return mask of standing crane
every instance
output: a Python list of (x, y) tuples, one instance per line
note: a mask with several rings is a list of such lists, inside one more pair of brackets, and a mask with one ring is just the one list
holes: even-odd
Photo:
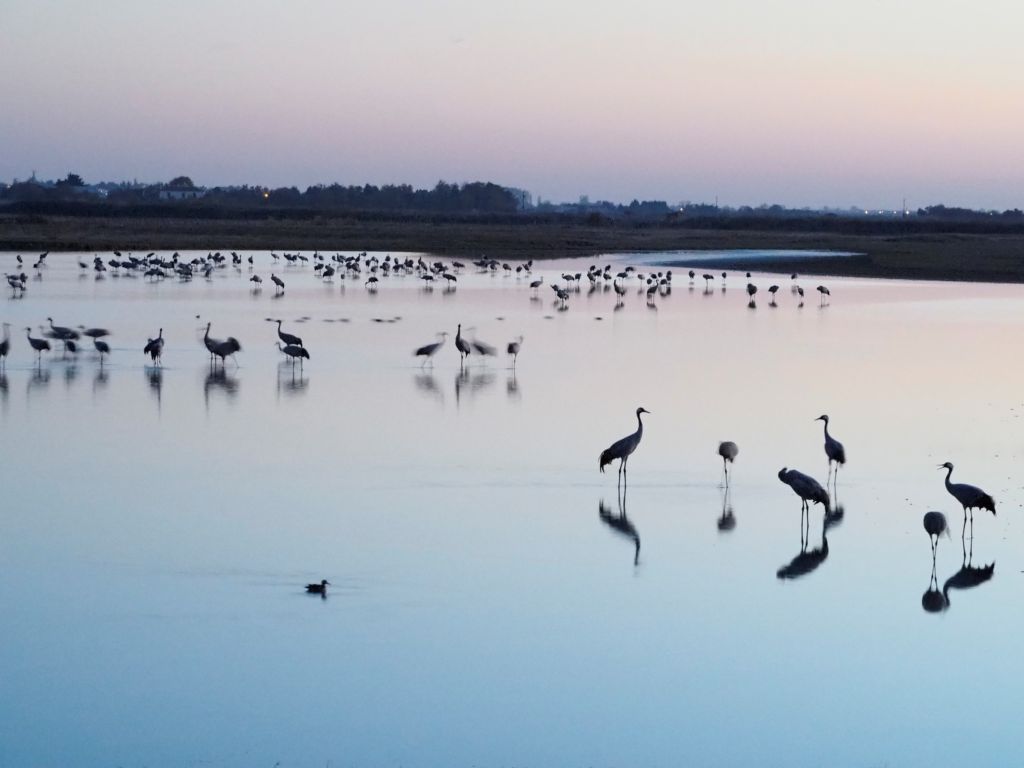
[(519, 352), (520, 352), (524, 337), (520, 335), (513, 341), (508, 343), (507, 348), (507, 354), (513, 356), (513, 368), (515, 368)]
[(839, 468), (845, 464), (846, 458), (844, 445), (829, 434), (829, 416), (824, 414), (816, 419), (824, 422), (824, 436), (825, 440), (824, 447), (829, 464), (829, 478), (832, 478), (833, 462), (835, 465), (836, 481)]
[(285, 284), (283, 280), (272, 273), (270, 278), (275, 285), (275, 289), (276, 293), (283, 293), (285, 289)]
[(730, 481), (728, 469), (728, 465), (734, 463), (735, 459), (738, 454), (738, 447), (736, 443), (731, 441), (722, 441), (718, 447), (718, 455), (723, 459), (723, 470), (725, 481), (725, 486), (728, 487)]
[(110, 354), (110, 347), (107, 342), (99, 338), (93, 338), (93, 343), (96, 350), (99, 355), (101, 365), (101, 369), (104, 362), (104, 356)]
[(461, 331), (461, 325), (459, 323), (455, 340), (455, 345), (460, 355), (460, 365), (464, 360), (470, 354), (472, 350), (469, 344), (462, 338)]
[(291, 359), (291, 364), (294, 366), (296, 360), (298, 360), (301, 371), (303, 359), (311, 359), (308, 351), (302, 346), (291, 344), (283, 346), (278, 341), (277, 346), (280, 351)]
[(41, 362), (41, 356), (42, 352), (51, 350), (50, 344), (46, 339), (34, 338), (31, 335), (31, 327), (26, 327), (27, 338), (32, 349), (37, 352), (37, 362)]
[(637, 407), (636, 412), (638, 427), (635, 432), (615, 442), (600, 454), (599, 463), (599, 470), (603, 473), (604, 467), (616, 459), (620, 460), (618, 474), (620, 483), (627, 479), (627, 469), (626, 465), (631, 454), (636, 450), (643, 436), (643, 425), (641, 415), (645, 413), (650, 414), (644, 407)]
[[(826, 286), (822, 285), (818, 285), (816, 289), (820, 294), (820, 306), (824, 306), (830, 299), (830, 290)], [(825, 298), (828, 297), (828, 300)]]
[(276, 319), (277, 327), (277, 334), (280, 340), (286, 345), (292, 345), (302, 347), (303, 343), (301, 338), (281, 330), (282, 320), (280, 319)]
[(968, 513), (973, 526), (973, 510), (977, 508), (991, 511), (994, 516), (996, 514), (995, 503), (994, 499), (987, 493), (975, 486), (962, 483), (951, 483), (950, 477), (955, 465), (947, 461), (937, 468), (947, 470), (945, 481), (946, 490), (962, 505), (964, 513), (964, 531), (965, 533)]
[(151, 361), (155, 364), (160, 364), (162, 356), (162, 350), (164, 345), (163, 330), (161, 327), (157, 337), (148, 339), (143, 351), (151, 357)]

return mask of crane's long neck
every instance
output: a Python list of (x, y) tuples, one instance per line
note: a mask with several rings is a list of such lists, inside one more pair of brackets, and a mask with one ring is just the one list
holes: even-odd
[(824, 434), (826, 439), (830, 438), (829, 431), (828, 423), (829, 422), (825, 421), (823, 422), (824, 428)]
[(643, 431), (642, 414), (638, 412), (637, 414), (638, 424), (638, 428), (635, 434), (638, 438), (642, 436)]
[(204, 336), (204, 340), (209, 340), (209, 333), (211, 325), (209, 322)]
[(951, 486), (951, 482), (950, 479), (953, 468), (951, 467), (947, 467), (947, 474), (945, 480), (945, 487), (949, 490)]

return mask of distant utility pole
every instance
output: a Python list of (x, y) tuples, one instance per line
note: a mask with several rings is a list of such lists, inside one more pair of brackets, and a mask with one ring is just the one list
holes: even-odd
[(719, 208), (719, 199), (717, 194), (715, 197), (715, 206), (716, 212)]
[(907, 208), (906, 199), (904, 196), (902, 203), (902, 210), (901, 214), (903, 218), (906, 218), (907, 214)]

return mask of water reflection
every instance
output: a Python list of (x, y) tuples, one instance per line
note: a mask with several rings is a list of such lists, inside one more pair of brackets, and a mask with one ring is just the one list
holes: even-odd
[(515, 372), (513, 368), (513, 372), (508, 377), (506, 383), (506, 394), (510, 400), (517, 401), (521, 399), (521, 394)]
[(808, 549), (810, 540), (810, 510), (801, 513), (801, 550), (789, 563), (777, 569), (777, 578), (786, 580), (799, 578), (817, 569), (827, 558), (829, 554), (829, 546), (827, 536), (828, 529), (837, 525), (841, 522), (845, 514), (841, 507), (833, 511), (825, 513), (822, 520), (821, 537), (821, 544), (816, 549)]
[(205, 377), (203, 390), (204, 394), (204, 402), (207, 408), (209, 407), (210, 393), (217, 390), (224, 392), (229, 398), (233, 398), (237, 394), (239, 383), (236, 377), (228, 375), (224, 367), (221, 366), (210, 369)]
[(163, 370), (162, 367), (153, 366), (144, 368), (144, 373), (148, 382), (151, 392), (155, 395), (157, 402), (159, 411), (162, 401)]
[(722, 494), (721, 513), (717, 520), (717, 527), (720, 532), (729, 532), (735, 529), (736, 525), (736, 518), (734, 512), (734, 508), (731, 499), (731, 487), (725, 486)]
[(41, 364), (33, 369), (26, 386), (26, 397), (27, 399), (36, 391), (45, 389), (49, 385), (51, 378), (51, 372), (49, 367), (43, 368)]
[(467, 366), (460, 369), (460, 371), (456, 374), (454, 387), (455, 391), (456, 405), (460, 405), (463, 388), (470, 393), (476, 393), (484, 389), (494, 383), (496, 377), (492, 371), (484, 370), (473, 373), (471, 368)]
[(102, 366), (97, 370), (93, 380), (92, 390), (94, 395), (100, 390), (106, 387), (109, 382), (109, 375), (106, 369)]
[(444, 402), (444, 395), (435, 377), (432, 373), (421, 373), (414, 374), (414, 384), (419, 391), (443, 404)]
[(973, 525), (972, 527), (969, 546), (966, 540), (962, 540), (963, 549), (962, 562), (960, 569), (947, 579), (943, 585), (942, 592), (946, 609), (951, 605), (950, 594), (951, 589), (965, 590), (974, 588), (992, 579), (994, 572), (995, 561), (983, 567), (973, 566)]
[(293, 362), (285, 361), (278, 364), (277, 379), (277, 395), (279, 399), (282, 391), (286, 394), (291, 395), (296, 395), (304, 393), (307, 389), (309, 382), (309, 378), (304, 376), (301, 367), (295, 366)]
[(617, 494), (618, 514), (613, 514), (602, 498), (599, 502), (599, 519), (617, 533), (631, 540), (634, 545), (634, 566), (639, 565), (640, 538), (637, 530), (626, 514), (625, 493)]

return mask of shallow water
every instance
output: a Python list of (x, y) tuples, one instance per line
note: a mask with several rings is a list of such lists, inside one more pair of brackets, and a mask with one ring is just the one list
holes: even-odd
[[(1010, 764), (1021, 752), (1016, 652), (1022, 561), (1022, 365), (1012, 343), (1024, 330), (1024, 287), (828, 279), (833, 302), (822, 309), (810, 278), (802, 308), (785, 278), (754, 276), (764, 298), (749, 310), (739, 272), (707, 294), (676, 269), (674, 291), (650, 309), (634, 288), (618, 312), (613, 291), (572, 294), (565, 312), (515, 278), (464, 273), (455, 292), (424, 291), (416, 278), (387, 278), (374, 295), (353, 280), (321, 284), (309, 268), (279, 267), (288, 289), (251, 293), (247, 268), (184, 284), (80, 273), (73, 256), (55, 255), (21, 300), (2, 299), (0, 318), (17, 329), (46, 323), (110, 327), (113, 353), (102, 369), (90, 353), (69, 364), (54, 353), (37, 368), (22, 332), (16, 334), (0, 393), (0, 450), (5, 504), (1, 521), (0, 766), (336, 766), (891, 765)], [(842, 520), (827, 530), (828, 558), (799, 579), (776, 576), (802, 549), (800, 501), (775, 475), (783, 465), (825, 478), (820, 415), (827, 412), (850, 458), (837, 483)], [(935, 615), (921, 609), (933, 565), (921, 518), (928, 509), (944, 510), (955, 530), (939, 544), (936, 572), (939, 588), (964, 565), (959, 513), (935, 465), (954, 461), (954, 480), (977, 483), (997, 498), (999, 514), (979, 513), (965, 544), (976, 567), (997, 563), (990, 581), (949, 593), (949, 608)], [(410, 351), (460, 322), (496, 347), (526, 337), (515, 372), (500, 358), (461, 369), (452, 341), (424, 371)], [(653, 411), (631, 465), (625, 510), (617, 499), (616, 474), (596, 471), (599, 451), (634, 429), (637, 405)], [(209, 319), (216, 337), (239, 337), (238, 365), (211, 377), (200, 329)], [(301, 373), (282, 363), (269, 317), (282, 318), (312, 353)], [(717, 442), (725, 438), (740, 444), (725, 525)], [(162, 372), (145, 367), (141, 347), (162, 326), (167, 340)], [(809, 515), (807, 552), (822, 548), (823, 514), (818, 506)], [(334, 584), (326, 600), (303, 594), (302, 585), (324, 577)], [(551, 282), (587, 262), (534, 271)], [(763, 293), (772, 281), (782, 285), (775, 308)], [(257, 272), (269, 278), (270, 256), (257, 253)]]

